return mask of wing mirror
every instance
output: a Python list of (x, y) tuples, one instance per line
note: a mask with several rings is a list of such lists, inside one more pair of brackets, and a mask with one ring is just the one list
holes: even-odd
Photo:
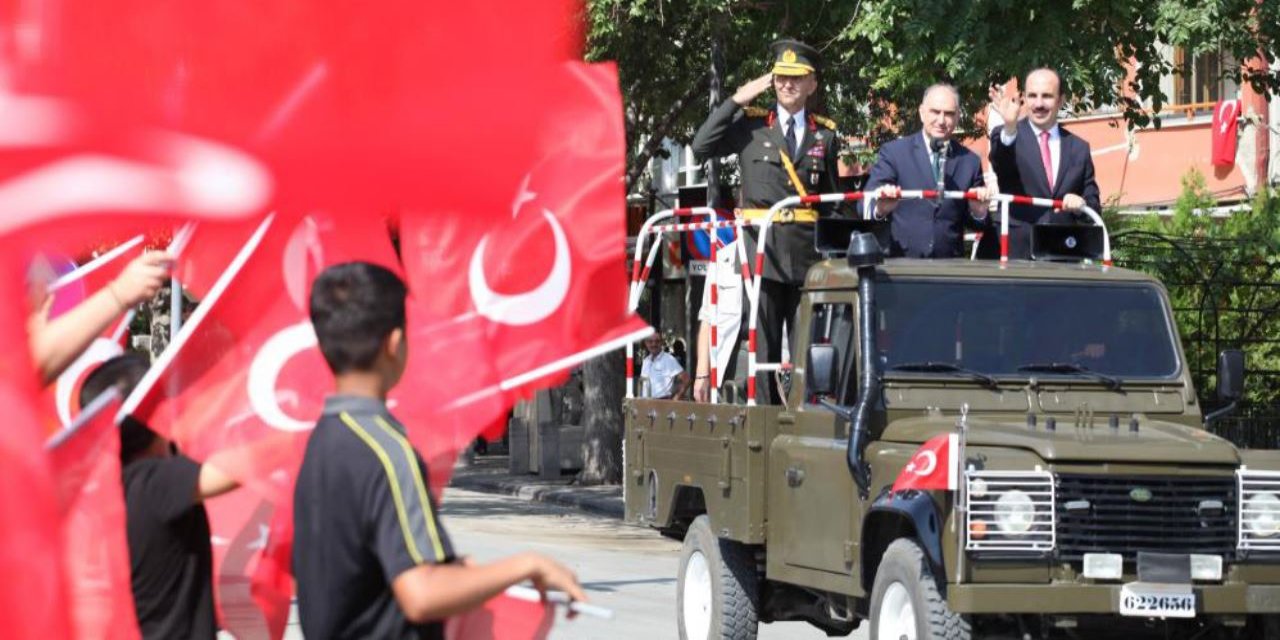
[(1219, 355), (1217, 366), (1217, 395), (1220, 400), (1234, 402), (1243, 397), (1244, 359), (1244, 355), (1241, 350), (1230, 349), (1222, 351)]
[(815, 344), (809, 346), (808, 355), (808, 362), (806, 368), (806, 390), (808, 394), (821, 397), (833, 395), (835, 391), (835, 376), (838, 359), (836, 346), (829, 344)]

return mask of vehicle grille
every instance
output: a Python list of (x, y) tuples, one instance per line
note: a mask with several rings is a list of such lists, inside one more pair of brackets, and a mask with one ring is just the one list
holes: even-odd
[(1056, 497), (1058, 557), (1067, 560), (1079, 560), (1088, 552), (1120, 553), (1128, 561), (1134, 561), (1138, 551), (1177, 553), (1221, 554), (1226, 561), (1234, 558), (1237, 539), (1236, 520), (1237, 516), (1236, 479), (1231, 476), (1169, 477), (1105, 476), (1058, 474)]

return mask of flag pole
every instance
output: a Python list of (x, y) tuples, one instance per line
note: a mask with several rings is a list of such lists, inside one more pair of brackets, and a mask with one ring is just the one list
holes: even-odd
[(955, 584), (959, 585), (963, 583), (965, 549), (965, 540), (968, 534), (967, 509), (966, 505), (967, 481), (967, 475), (966, 471), (967, 463), (965, 455), (968, 426), (967, 422), (969, 409), (968, 403), (962, 403), (957, 421), (958, 441), (957, 451), (953, 452), (958, 464), (957, 472), (955, 516), (953, 520), (953, 529), (956, 529), (957, 549), (957, 567)]

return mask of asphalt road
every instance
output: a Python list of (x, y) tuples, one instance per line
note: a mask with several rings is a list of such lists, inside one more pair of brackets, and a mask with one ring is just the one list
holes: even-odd
[[(452, 488), (446, 491), (442, 516), (458, 551), (484, 561), (518, 551), (532, 550), (554, 557), (576, 571), (593, 603), (613, 610), (616, 618), (610, 622), (581, 616), (573, 621), (558, 620), (550, 636), (557, 640), (596, 640), (602, 638), (621, 640), (658, 640), (678, 637), (675, 620), (676, 582), (680, 545), (647, 529), (627, 526), (617, 521), (501, 495), (477, 493)], [(827, 638), (825, 634), (804, 623), (792, 622), (761, 625), (761, 640), (802, 640)], [(867, 624), (851, 637), (865, 639)]]

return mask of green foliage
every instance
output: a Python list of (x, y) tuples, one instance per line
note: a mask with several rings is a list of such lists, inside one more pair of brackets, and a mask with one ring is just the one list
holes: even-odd
[(1216, 354), (1223, 348), (1240, 348), (1245, 351), (1248, 374), (1247, 399), (1262, 406), (1280, 404), (1280, 196), (1263, 192), (1252, 203), (1251, 208), (1225, 217), (1212, 217), (1209, 212), (1216, 204), (1205, 184), (1204, 176), (1194, 170), (1183, 178), (1183, 190), (1169, 219), (1152, 216), (1126, 220), (1122, 231), (1115, 231), (1117, 264), (1149, 272), (1161, 278), (1168, 289), (1185, 349), (1201, 395), (1208, 400), (1212, 394)]
[[(715, 47), (723, 53), (723, 97), (766, 70), (766, 45), (776, 37), (795, 36), (817, 47), (824, 56), (825, 111), (839, 122), (844, 134), (864, 136), (874, 144), (917, 125), (914, 106), (926, 85), (948, 80), (958, 86), (966, 115), (961, 130), (980, 131), (974, 116), (986, 104), (988, 87), (1043, 65), (1059, 69), (1075, 109), (1120, 106), (1131, 126), (1157, 125), (1149, 116), (1166, 102), (1158, 83), (1171, 67), (1159, 54), (1161, 43), (1199, 52), (1223, 50), (1241, 62), (1260, 54), (1268, 65), (1276, 59), (1280, 32), (1280, 2), (1249, 0), (858, 0), (847, 2), (812, 0), (590, 0), (586, 3), (588, 59), (618, 61), (627, 113), (629, 164), (646, 163), (652, 149), (643, 149), (639, 142), (652, 135), (686, 142), (708, 111), (709, 72)], [(1280, 73), (1264, 65), (1254, 69), (1230, 68), (1227, 73), (1273, 93), (1280, 85)]]

